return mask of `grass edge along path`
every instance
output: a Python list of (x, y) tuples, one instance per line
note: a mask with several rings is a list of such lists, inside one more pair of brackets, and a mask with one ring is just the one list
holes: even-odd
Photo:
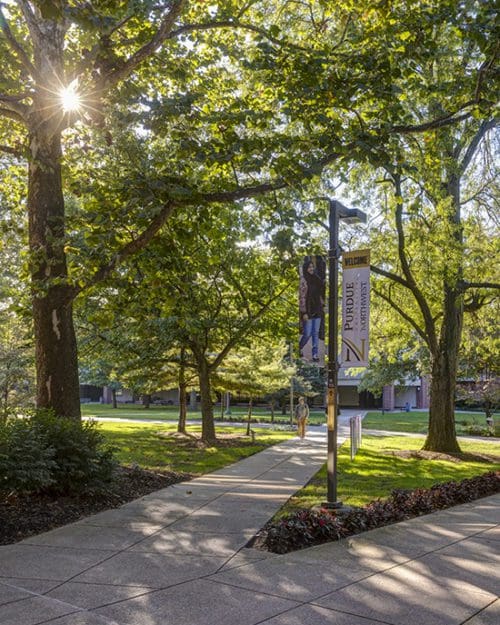
[(219, 440), (216, 446), (208, 447), (200, 444), (199, 437), (201, 426), (187, 426), (188, 436), (178, 435), (176, 431), (176, 425), (172, 423), (155, 423), (112, 421), (99, 422), (99, 430), (110, 445), (116, 449), (115, 455), (120, 464), (131, 466), (137, 465), (143, 468), (155, 471), (173, 471), (197, 476), (215, 471), (281, 442), (295, 436), (296, 432), (254, 428), (255, 440), (245, 437), (241, 428), (224, 427), (217, 430)]
[[(416, 455), (422, 446), (422, 439), (396, 436), (376, 436), (364, 435), (362, 445), (353, 461), (350, 460), (350, 449), (348, 441), (340, 447), (338, 457), (338, 498), (347, 506), (362, 506), (374, 500), (385, 498), (395, 489), (427, 488), (437, 483), (460, 480), (500, 469), (500, 447), (484, 441), (460, 441), (463, 455), (455, 458), (448, 456), (427, 458)], [(325, 464), (308, 483), (305, 487), (292, 496), (274, 517), (275, 520), (303, 509), (309, 509), (322, 503), (326, 498), (327, 470)]]
[(295, 434), (290, 432), (255, 429), (256, 440), (246, 437), (241, 429), (221, 428), (221, 438), (216, 447), (208, 447), (200, 444), (199, 427), (190, 427), (188, 437), (176, 435), (176, 424), (111, 421), (99, 423), (99, 432), (104, 436), (104, 442), (116, 448), (115, 457), (122, 466), (117, 470), (114, 481), (101, 492), (87, 492), (59, 495), (52, 493), (23, 493), (15, 497), (0, 498), (0, 545), (15, 543), (26, 538), (63, 526), (99, 512), (117, 507), (155, 491), (223, 467), (287, 439)]

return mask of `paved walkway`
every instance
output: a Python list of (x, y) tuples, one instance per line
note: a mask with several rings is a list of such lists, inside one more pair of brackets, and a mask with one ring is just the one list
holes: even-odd
[[(246, 548), (246, 543), (291, 494), (301, 487), (324, 462), (326, 450), (324, 435), (312, 429), (305, 442), (293, 439), (204, 477), (164, 489), (118, 508), (0, 549), (0, 624), (5, 625), (252, 625), (454, 625), (496, 625), (500, 624), (500, 495), (359, 535), (342, 541), (279, 556)], [(339, 443), (346, 431), (341, 427)]]

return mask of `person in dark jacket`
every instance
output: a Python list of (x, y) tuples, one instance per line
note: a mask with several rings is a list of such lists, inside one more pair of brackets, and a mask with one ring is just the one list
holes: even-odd
[(319, 356), (318, 352), (319, 344), (319, 333), (322, 319), (324, 312), (325, 290), (325, 285), (323, 279), (317, 274), (314, 263), (310, 260), (306, 260), (303, 266), (303, 286), (300, 299), (300, 311), (303, 328), (302, 336), (299, 345), (301, 356), (304, 348), (310, 339), (312, 339), (312, 358), (313, 362), (319, 362)]

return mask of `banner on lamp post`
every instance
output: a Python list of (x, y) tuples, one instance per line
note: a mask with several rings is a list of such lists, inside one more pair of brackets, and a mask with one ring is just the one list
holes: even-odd
[(299, 268), (299, 327), (300, 337), (299, 348), (300, 358), (305, 361), (321, 367), (325, 367), (325, 296), (326, 262), (324, 257), (319, 255), (311, 255), (304, 258)]
[(343, 269), (342, 294), (342, 336), (341, 365), (346, 368), (368, 366), (369, 341), (370, 279), (370, 250), (360, 250), (356, 251), (343, 253), (342, 263)]

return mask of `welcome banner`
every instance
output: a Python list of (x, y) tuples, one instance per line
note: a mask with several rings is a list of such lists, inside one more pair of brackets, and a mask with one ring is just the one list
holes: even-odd
[(342, 339), (341, 364), (345, 367), (357, 367), (368, 366), (369, 340), (370, 279), (370, 250), (359, 250), (357, 251), (343, 253), (342, 312)]

